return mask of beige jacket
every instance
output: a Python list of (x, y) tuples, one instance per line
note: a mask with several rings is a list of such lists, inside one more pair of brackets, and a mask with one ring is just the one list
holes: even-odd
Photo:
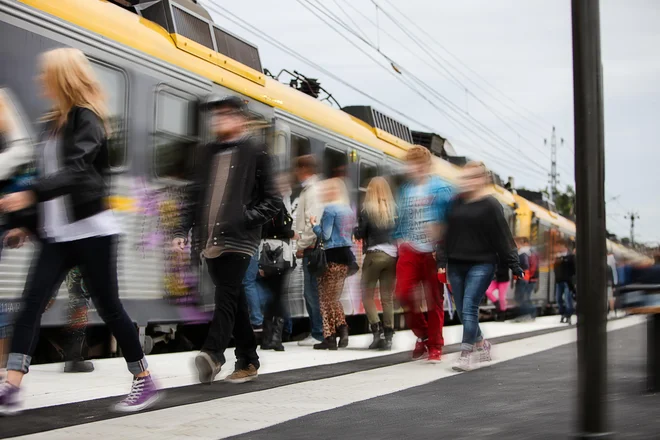
[(319, 178), (315, 175), (310, 177), (305, 188), (300, 193), (298, 205), (296, 212), (296, 216), (295, 231), (301, 236), (296, 245), (299, 250), (303, 250), (314, 245), (316, 241), (316, 236), (312, 229), (310, 218), (315, 215), (319, 221), (323, 211), (323, 206), (319, 198), (318, 189)]

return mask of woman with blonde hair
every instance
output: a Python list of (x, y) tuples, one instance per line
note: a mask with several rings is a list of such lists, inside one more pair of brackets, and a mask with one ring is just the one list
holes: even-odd
[(352, 250), (352, 237), (354, 225), (354, 214), (349, 204), (348, 192), (344, 183), (340, 178), (333, 178), (322, 183), (321, 198), (325, 206), (320, 222), (313, 216), (309, 218), (314, 231), (324, 248), (327, 264), (326, 270), (318, 276), (319, 299), (323, 325), (324, 340), (318, 344), (314, 345), (314, 349), (325, 349), (334, 350), (338, 348), (345, 348), (348, 344), (348, 328), (340, 299), (343, 291), (344, 283), (348, 275), (349, 267), (355, 260)]
[(518, 252), (500, 204), (489, 192), (490, 177), (485, 166), (479, 162), (469, 162), (464, 168), (461, 177), (461, 194), (454, 200), (448, 214), (445, 244), (445, 252), (447, 260), (447, 274), (458, 315), (463, 325), (463, 333), (460, 358), (453, 369), (460, 371), (469, 371), (483, 362), (491, 361), (490, 343), (486, 340), (479, 326), (479, 306), (493, 278), (498, 260), (506, 265), (518, 279), (523, 277), (523, 271), (519, 263)]
[(43, 244), (34, 258), (32, 275), (27, 282), (23, 296), (24, 303), (16, 322), (7, 367), (7, 381), (0, 386), (0, 412), (13, 413), (18, 411), (20, 384), (28, 370), (36, 344), (41, 317), (51, 297), (69, 270), (78, 266), (99, 314), (115, 337), (134, 378), (130, 394), (113, 408), (118, 411), (132, 412), (144, 409), (154, 404), (158, 397), (158, 392), (147, 368), (147, 364), (136, 329), (119, 300), (117, 273), (117, 239), (121, 229), (106, 202), (109, 190), (105, 178), (109, 171), (107, 113), (101, 87), (86, 56), (78, 49), (60, 48), (42, 54), (40, 80), (46, 97), (53, 103), (53, 109), (46, 117), (48, 124), (44, 148), (39, 154), (38, 177), (28, 190), (8, 195), (0, 200), (0, 211), (17, 212), (36, 204), (41, 223)]
[[(358, 218), (358, 224), (354, 234), (357, 239), (363, 240), (363, 247), (366, 255), (364, 259), (362, 270), (363, 302), (373, 336), (373, 340), (368, 349), (391, 349), (394, 330), (393, 292), (396, 275), (397, 248), (393, 239), (395, 224), (396, 208), (391, 189), (386, 179), (382, 177), (374, 177), (368, 185), (363, 209)], [(378, 284), (380, 288), (380, 295), (383, 311), (383, 322), (381, 323), (374, 299), (375, 291)]]

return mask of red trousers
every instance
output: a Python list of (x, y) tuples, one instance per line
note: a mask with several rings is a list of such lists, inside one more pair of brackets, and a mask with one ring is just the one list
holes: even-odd
[[(396, 271), (397, 280), (395, 289), (398, 300), (406, 312), (407, 323), (417, 337), (424, 339), (428, 338), (428, 347), (442, 350), (444, 343), (442, 332), (444, 323), (443, 292), (437, 277), (436, 263), (431, 253), (420, 253), (416, 251), (408, 244), (404, 244), (399, 247), (399, 252)], [(416, 295), (419, 283), (423, 286), (425, 294), (428, 313), (428, 320), (421, 311), (422, 299)]]

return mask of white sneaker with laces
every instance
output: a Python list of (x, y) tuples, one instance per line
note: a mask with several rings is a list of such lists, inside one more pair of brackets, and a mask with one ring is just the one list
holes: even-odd
[(307, 346), (311, 347), (321, 342), (310, 335), (311, 336), (309, 336), (302, 340), (298, 341), (298, 345), (301, 346)]
[(452, 368), (454, 371), (465, 372), (470, 371), (474, 368), (472, 360), (472, 352), (462, 351), (460, 356), (458, 360)]

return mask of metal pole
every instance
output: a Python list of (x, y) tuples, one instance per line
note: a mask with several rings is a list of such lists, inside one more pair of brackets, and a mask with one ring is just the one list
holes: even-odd
[(606, 309), (606, 244), (604, 188), (604, 129), (602, 89), (603, 85), (600, 42), (599, 0), (572, 0), (574, 96), (575, 164), (577, 223), (577, 281), (579, 292), (578, 317), (578, 422), (576, 437), (581, 439), (608, 438), (612, 436), (606, 430)]

